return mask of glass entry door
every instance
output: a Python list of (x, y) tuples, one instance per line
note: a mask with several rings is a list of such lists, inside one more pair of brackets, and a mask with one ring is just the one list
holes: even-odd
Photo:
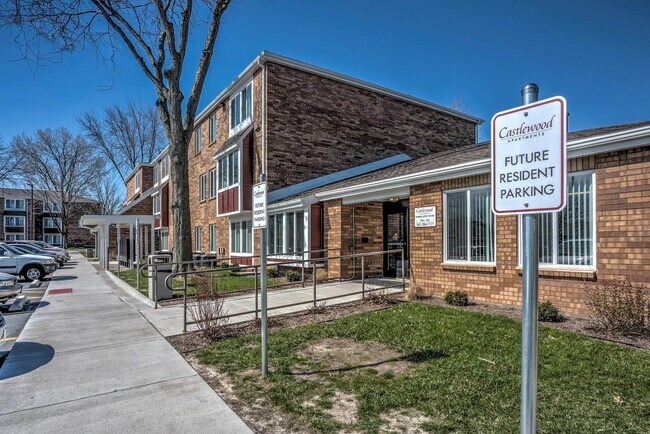
[[(409, 209), (408, 200), (384, 203), (383, 208), (384, 240), (384, 250), (405, 249), (405, 261), (408, 261), (409, 256), (408, 241), (409, 217), (408, 213)], [(396, 277), (398, 268), (401, 270), (401, 254), (386, 254), (384, 257), (384, 276), (389, 277)], [(407, 263), (404, 267), (408, 270)]]

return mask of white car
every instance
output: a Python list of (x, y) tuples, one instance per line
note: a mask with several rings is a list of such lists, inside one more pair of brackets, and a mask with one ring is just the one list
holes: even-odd
[(44, 256), (22, 254), (11, 246), (4, 243), (0, 243), (0, 272), (11, 274), (24, 277), (29, 280), (42, 280), (45, 276), (54, 272), (57, 268), (57, 263), (53, 258)]

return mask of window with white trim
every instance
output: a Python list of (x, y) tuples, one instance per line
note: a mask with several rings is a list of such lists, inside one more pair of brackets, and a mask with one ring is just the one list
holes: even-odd
[(201, 152), (202, 148), (202, 134), (201, 129), (200, 127), (195, 130), (194, 135), (195, 154), (197, 154)]
[[(595, 172), (591, 172), (570, 173), (567, 178), (567, 197), (566, 206), (561, 212), (539, 214), (538, 223), (538, 240), (539, 264), (547, 266), (572, 267), (595, 267), (595, 205), (594, 196)], [(522, 224), (520, 217), (519, 222), (520, 227), (519, 252), (519, 263), (522, 264)]]
[(216, 168), (209, 170), (209, 198), (212, 198), (216, 197), (217, 193), (217, 170)]
[(202, 227), (195, 227), (194, 240), (194, 249), (197, 253), (201, 251), (202, 241)]
[(152, 199), (153, 205), (153, 215), (157, 215), (161, 213), (161, 195), (159, 194), (155, 194), (157, 195), (153, 195)]
[(140, 190), (141, 186), (141, 173), (138, 171), (135, 176), (135, 190), (136, 192)]
[(219, 158), (217, 166), (219, 171), (218, 188), (220, 190), (228, 188), (239, 184), (239, 151), (236, 150)]
[(25, 225), (25, 217), (23, 216), (6, 216), (5, 215), (4, 220), (5, 227), (24, 227)]
[(304, 211), (298, 211), (272, 215), (269, 216), (268, 230), (269, 238), (268, 254), (280, 254), (285, 253), (290, 254), (304, 251), (305, 236), (304, 234), (305, 228), (304, 221), (305, 215)]
[(229, 104), (230, 110), (230, 135), (232, 136), (250, 124), (252, 120), (252, 82), (250, 82), (239, 92), (232, 97)]
[(213, 224), (209, 225), (209, 248), (210, 252), (216, 252), (217, 250), (217, 228), (216, 224)]
[(444, 232), (444, 261), (456, 262), (495, 263), (495, 219), (491, 205), (491, 191), (489, 185), (461, 190), (444, 192), (444, 213), (445, 217)]
[(217, 138), (217, 114), (215, 113), (210, 117), (209, 124), (209, 136), (210, 144), (216, 142)]
[(46, 202), (45, 206), (44, 207), (44, 212), (49, 213), (60, 213), (62, 209), (62, 206), (60, 202)]
[(47, 217), (43, 218), (43, 228), (52, 229), (62, 228), (62, 222), (61, 218), (58, 218)]
[(240, 222), (231, 222), (230, 227), (230, 247), (231, 253), (248, 254), (252, 254), (253, 247), (252, 246), (253, 242), (252, 221), (242, 221)]
[(23, 241), (26, 239), (24, 233), (6, 233), (5, 236), (5, 241)]
[(60, 246), (62, 243), (62, 238), (61, 234), (44, 234), (43, 237), (43, 241), (53, 246)]
[(159, 172), (158, 165), (157, 163), (153, 165), (153, 179), (154, 185), (158, 185), (159, 181)]
[(23, 199), (11, 199), (7, 198), (6, 200), (5, 198), (5, 210), (24, 211), (25, 209), (25, 200)]
[(205, 173), (200, 175), (199, 180), (200, 200), (205, 202), (207, 190), (206, 181), (207, 178)]
[(160, 250), (167, 251), (169, 250), (169, 231), (170, 230), (166, 229), (160, 231)]
[(168, 154), (161, 159), (160, 164), (160, 171), (161, 181), (165, 181), (166, 179), (169, 175), (169, 170), (170, 160)]

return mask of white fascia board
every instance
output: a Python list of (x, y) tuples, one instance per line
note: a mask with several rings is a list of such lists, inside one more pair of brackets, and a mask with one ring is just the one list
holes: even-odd
[[(414, 173), (393, 178), (380, 180), (314, 194), (320, 200), (329, 200), (364, 194), (370, 194), (392, 188), (406, 187), (481, 174), (490, 173), (491, 167), (491, 160), (489, 158), (447, 167)], [(638, 128), (568, 142), (567, 149), (568, 158), (575, 158), (637, 147), (650, 145), (650, 126)]]
[(347, 196), (342, 199), (342, 203), (345, 205), (378, 201), (385, 201), (391, 198), (395, 198), (404, 199), (410, 196), (410, 187), (400, 187), (398, 188), (386, 189), (370, 193), (365, 193), (351, 196)]
[(314, 195), (310, 195), (302, 198), (297, 198), (281, 202), (272, 203), (268, 205), (268, 211), (273, 213), (300, 210), (308, 206), (309, 206), (318, 201)]

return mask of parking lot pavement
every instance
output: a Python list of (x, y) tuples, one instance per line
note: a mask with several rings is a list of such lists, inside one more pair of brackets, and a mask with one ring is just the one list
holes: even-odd
[[(44, 280), (39, 288), (29, 289), (29, 282), (25, 281), (21, 283), (23, 287), (22, 295), (27, 296), (28, 300), (22, 311), (10, 312), (8, 310), (13, 301), (11, 300), (4, 304), (0, 305), (0, 310), (6, 318), (6, 340), (0, 344), (0, 368), (6, 357), (13, 347), (21, 332), (36, 309), (41, 305), (41, 300), (47, 289), (49, 283), (49, 279)], [(42, 302), (44, 304), (47, 302)]]

